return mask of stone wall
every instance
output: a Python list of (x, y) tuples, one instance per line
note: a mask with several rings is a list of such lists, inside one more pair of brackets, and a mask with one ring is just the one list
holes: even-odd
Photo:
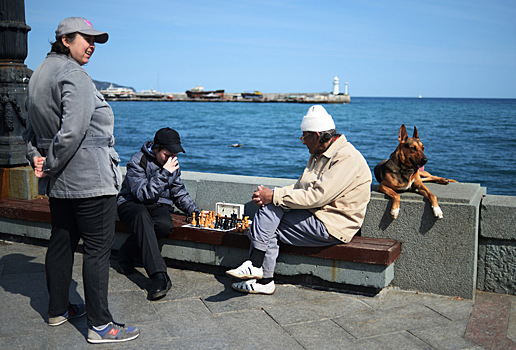
[(488, 195), (482, 200), (481, 211), (478, 264), (478, 289), (491, 292), (516, 295), (516, 197), (512, 196)]
[[(401, 214), (396, 221), (389, 216), (391, 201), (373, 186), (372, 199), (369, 205), (362, 231), (363, 236), (395, 239), (403, 243), (402, 253), (395, 265), (393, 285), (405, 290), (412, 290), (473, 299), (476, 289), (501, 293), (516, 294), (516, 232), (514, 228), (516, 221), (516, 197), (486, 195), (486, 189), (478, 184), (464, 183), (453, 183), (448, 185), (428, 184), (429, 189), (437, 196), (445, 217), (440, 220), (435, 219), (429, 202), (417, 193), (401, 193)], [(189, 172), (184, 171), (182, 177), (190, 194), (202, 209), (213, 210), (217, 202), (244, 204), (246, 215), (253, 216), (257, 209), (252, 203), (251, 194), (259, 184), (272, 187), (290, 185), (296, 180), (286, 179), (242, 176)], [(35, 177), (29, 167), (4, 169), (3, 177), (11, 180), (2, 187), (2, 197), (7, 192), (11, 198), (31, 199), (37, 197)]]

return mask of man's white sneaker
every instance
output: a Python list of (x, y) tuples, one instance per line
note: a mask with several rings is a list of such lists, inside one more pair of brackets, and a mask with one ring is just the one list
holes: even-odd
[(239, 279), (261, 279), (263, 276), (263, 270), (261, 267), (259, 268), (253, 266), (251, 261), (247, 259), (243, 264), (236, 268), (231, 270), (226, 271), (226, 275)]
[(273, 280), (267, 284), (260, 284), (254, 279), (250, 279), (252, 280), (243, 281), (232, 284), (232, 288), (239, 292), (255, 294), (263, 294), (270, 295), (275, 292), (275, 285)]

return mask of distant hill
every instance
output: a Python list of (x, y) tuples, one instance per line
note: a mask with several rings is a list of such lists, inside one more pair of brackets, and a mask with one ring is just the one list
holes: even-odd
[(94, 83), (98, 91), (106, 89), (112, 84), (115, 88), (121, 87), (128, 88), (134, 89), (132, 90), (137, 91), (133, 88), (128, 86), (119, 85), (115, 83), (108, 82), (104, 82), (93, 80)]

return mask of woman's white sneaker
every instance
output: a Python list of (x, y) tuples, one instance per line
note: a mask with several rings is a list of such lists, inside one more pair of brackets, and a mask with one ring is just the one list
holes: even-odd
[(248, 260), (243, 263), (243, 264), (236, 268), (231, 270), (226, 271), (226, 275), (239, 279), (261, 279), (263, 276), (263, 268), (258, 268), (252, 265), (252, 261)]
[(240, 292), (254, 294), (263, 294), (270, 295), (275, 292), (275, 285), (273, 280), (267, 284), (260, 284), (254, 279), (250, 279), (252, 280), (243, 281), (232, 284), (232, 288)]

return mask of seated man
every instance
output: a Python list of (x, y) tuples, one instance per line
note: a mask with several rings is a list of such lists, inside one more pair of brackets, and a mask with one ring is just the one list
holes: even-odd
[(142, 263), (151, 281), (148, 298), (154, 300), (164, 297), (171, 287), (171, 282), (167, 272), (167, 267), (159, 248), (158, 239), (168, 237), (173, 228), (170, 213), (173, 205), (189, 215), (199, 210), (187, 191), (180, 177), (181, 173), (176, 155), (180, 152), (185, 152), (181, 145), (179, 134), (171, 128), (162, 128), (156, 132), (154, 140), (145, 142), (139, 152), (132, 156), (127, 165), (127, 171), (118, 200), (118, 213), (120, 220), (128, 225), (133, 232), (118, 252), (119, 261), (118, 272), (125, 274), (133, 272), (135, 258), (141, 258)]
[(300, 139), (307, 147), (311, 155), (304, 171), (296, 184), (272, 190), (259, 185), (252, 198), (254, 203), (261, 207), (255, 215), (249, 233), (251, 244), (249, 259), (237, 268), (226, 272), (230, 276), (244, 281), (232, 284), (235, 290), (247, 293), (272, 294), (275, 290), (273, 275), (279, 251), (279, 241), (296, 246), (323, 246), (349, 242), (361, 227), (370, 198), (371, 172), (363, 156), (343, 135), (336, 134), (334, 121), (322, 106), (317, 105), (310, 107), (301, 124), (303, 135)]

